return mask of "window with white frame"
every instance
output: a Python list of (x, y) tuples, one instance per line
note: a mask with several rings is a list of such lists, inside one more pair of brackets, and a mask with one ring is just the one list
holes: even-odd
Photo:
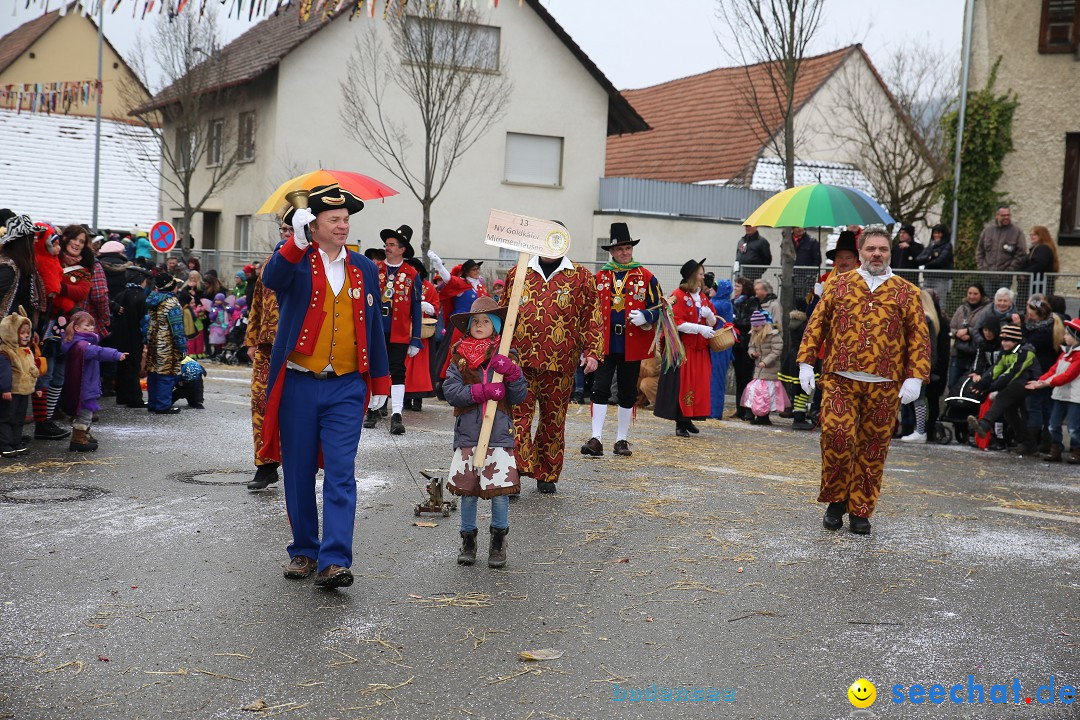
[(224, 119), (218, 118), (210, 121), (209, 125), (207, 143), (207, 166), (210, 167), (221, 165), (223, 152), (224, 126)]
[(491, 72), (499, 71), (500, 28), (438, 19), (409, 16), (406, 21), (407, 46), (401, 49), (403, 62), (421, 64), (431, 63), (439, 66)]
[(251, 247), (252, 223), (252, 216), (248, 215), (236, 216), (236, 249), (239, 251), (248, 251)]
[(255, 111), (247, 111), (239, 114), (238, 123), (237, 150), (237, 159), (241, 161), (250, 161), (254, 160), (255, 154)]
[(558, 187), (562, 184), (563, 137), (557, 137), (508, 132), (506, 142), (504, 178), (506, 182)]

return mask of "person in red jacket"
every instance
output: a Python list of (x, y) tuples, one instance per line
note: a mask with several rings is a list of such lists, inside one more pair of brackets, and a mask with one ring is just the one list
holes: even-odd
[(82, 309), (90, 294), (95, 257), (89, 245), (87, 232), (82, 225), (70, 224), (63, 229), (59, 243), (60, 249), (58, 258), (61, 270), (61, 280), (58, 294), (53, 298), (49, 311), (49, 328), (46, 332), (45, 354), (49, 361), (46, 418), (52, 418), (63, 389), (66, 365), (65, 356), (61, 348), (61, 339), (68, 319), (76, 312)]
[(1049, 453), (1043, 458), (1050, 462), (1061, 462), (1063, 449), (1062, 423), (1067, 421), (1070, 437), (1070, 453), (1069, 464), (1080, 464), (1080, 319), (1072, 319), (1064, 323), (1065, 331), (1063, 351), (1056, 361), (1039, 379), (1027, 383), (1026, 388), (1029, 392), (1052, 387), (1053, 406), (1050, 417), (1049, 429), (1052, 443)]

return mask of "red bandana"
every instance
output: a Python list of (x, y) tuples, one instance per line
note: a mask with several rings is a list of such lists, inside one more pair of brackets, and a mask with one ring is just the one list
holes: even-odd
[(467, 336), (461, 340), (458, 346), (458, 351), (467, 362), (470, 369), (476, 369), (490, 358), (499, 343), (499, 335), (493, 335), (487, 338), (478, 339), (471, 336)]

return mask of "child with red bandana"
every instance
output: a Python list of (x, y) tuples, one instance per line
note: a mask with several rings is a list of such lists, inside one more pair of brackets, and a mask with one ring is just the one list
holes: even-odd
[[(455, 417), (454, 449), (447, 484), (450, 493), (461, 496), (461, 527), (462, 547), (458, 557), (459, 564), (471, 565), (475, 562), (477, 529), (476, 518), (478, 498), (492, 499), (491, 539), (488, 562), (490, 567), (505, 566), (509, 495), (520, 492), (520, 481), (516, 465), (510, 407), (525, 400), (527, 386), (521, 368), (508, 357), (498, 354), (500, 335), (506, 311), (488, 296), (474, 300), (469, 313), (459, 313), (451, 316), (451, 322), (464, 336), (453, 348), (443, 388), (447, 402), (454, 407)], [(485, 407), (488, 399), (498, 402), (482, 473), (473, 468), (472, 459), (482, 426)], [(502, 375), (502, 382), (491, 382), (496, 373)]]

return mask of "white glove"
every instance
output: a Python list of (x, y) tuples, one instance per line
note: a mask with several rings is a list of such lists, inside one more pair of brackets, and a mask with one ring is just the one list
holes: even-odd
[(410, 345), (407, 351), (407, 354), (409, 358), (415, 357), (420, 351), (420, 348)]
[(372, 395), (368, 407), (369, 410), (376, 410), (382, 407), (386, 403), (387, 397), (386, 395)]
[(702, 326), (696, 323), (684, 322), (677, 326), (677, 330), (682, 333), (689, 334), (698, 334), (700, 329)]
[(628, 316), (631, 323), (636, 326), (640, 327), (648, 323), (648, 321), (644, 313), (639, 309), (635, 309), (630, 311)]
[(820, 297), (822, 296), (824, 287), (823, 283), (817, 282), (814, 286), (813, 291), (815, 296)]
[(922, 388), (922, 380), (914, 378), (907, 378), (902, 385), (899, 394), (901, 404), (908, 404), (918, 399)]
[(816, 387), (816, 383), (813, 365), (804, 363), (800, 363), (799, 368), (799, 383), (804, 393), (809, 396), (813, 394)]
[(299, 247), (306, 247), (308, 243), (304, 229), (308, 225), (315, 220), (315, 215), (306, 208), (299, 208), (294, 211), (292, 220), (292, 224), (294, 231), (294, 240)]
[(700, 317), (708, 324), (711, 325), (716, 317), (712, 310), (706, 306), (702, 306), (699, 313)]
[(433, 316), (435, 315), (435, 310), (432, 304), (425, 301), (421, 301), (421, 306), (423, 314)]
[(429, 250), (427, 254), (430, 261), (437, 267), (442, 267), (443, 263), (441, 259), (433, 250)]
[(697, 326), (699, 329), (698, 334), (699, 334), (706, 339), (711, 339), (715, 335), (715, 331), (711, 326), (701, 324)]

